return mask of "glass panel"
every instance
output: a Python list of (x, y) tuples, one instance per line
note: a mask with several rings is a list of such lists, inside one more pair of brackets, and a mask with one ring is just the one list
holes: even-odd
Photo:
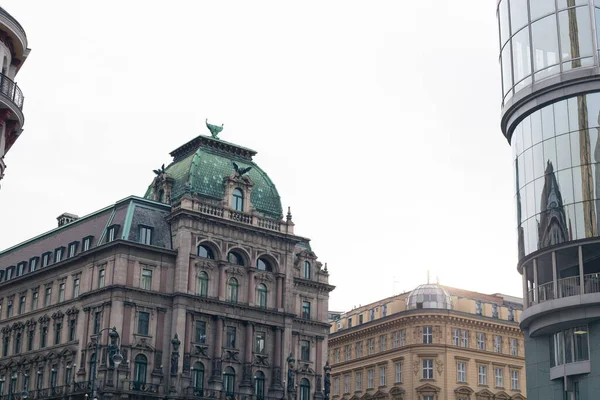
[(541, 112), (539, 110), (531, 114), (530, 118), (531, 124), (532, 138), (532, 142), (534, 145), (541, 142), (543, 140), (542, 135), (542, 125)]
[(567, 101), (563, 100), (554, 104), (553, 107), (554, 114), (555, 128), (556, 135), (569, 132), (569, 121), (568, 116)]
[[(597, 94), (590, 94), (585, 97), (585, 102), (587, 107), (587, 111), (588, 127), (596, 127), (600, 125), (600, 96)], [(594, 147), (595, 143), (591, 146)]]
[(524, 168), (525, 172), (525, 181), (522, 183), (524, 184), (528, 183), (533, 180), (533, 158), (532, 153), (533, 155), (532, 149), (530, 148), (523, 153), (524, 157), (524, 164), (521, 166)]
[(522, 121), (516, 127), (513, 132), (511, 139), (511, 143), (515, 150), (515, 152), (517, 156), (521, 154), (524, 149), (523, 144)]
[[(576, 58), (591, 56), (593, 51), (591, 30), (589, 12), (587, 7), (582, 7), (559, 12), (560, 39), (561, 47), (561, 59), (564, 61)], [(574, 61), (572, 67), (575, 68), (580, 66), (580, 62)], [(572, 35), (572, 32), (577, 32), (577, 35)]]
[(573, 239), (585, 239), (585, 220), (584, 216), (583, 203), (577, 203), (574, 205), (575, 215), (575, 234)]
[(540, 143), (532, 147), (533, 157), (534, 174), (533, 178), (536, 179), (542, 177), (544, 173), (546, 165), (546, 161), (544, 157), (544, 144)]
[(579, 131), (575, 131), (577, 132), (570, 132), (571, 154), (572, 164), (573, 166), (577, 166), (581, 164), (580, 145), (580, 135)]
[(575, 361), (583, 361), (589, 359), (588, 338), (587, 326), (583, 326), (575, 328), (574, 339)]
[(554, 115), (553, 108), (552, 106), (548, 106), (540, 110), (542, 122), (542, 126), (543, 138), (547, 139), (555, 136)]
[(505, 94), (511, 89), (513, 84), (512, 81), (512, 70), (510, 46), (509, 42), (503, 49), (501, 55), (501, 62), (503, 85), (503, 94)]
[[(583, 5), (587, 5), (588, 4), (588, 0), (557, 0), (558, 8), (559, 10), (568, 7)], [(532, 0), (532, 2), (535, 1), (539, 1), (537, 0)]]
[[(600, 47), (600, 8), (595, 8), (595, 22), (597, 39), (598, 47)], [(596, 0), (596, 5), (599, 6), (600, 6), (600, 1), (598, 0)]]
[[(556, 156), (555, 139), (553, 138), (547, 140), (543, 142), (544, 148), (544, 153), (545, 161), (544, 163), (545, 173), (550, 173), (550, 168), (555, 171), (557, 162), (556, 161)], [(551, 164), (551, 168), (550, 165), (548, 165)]]
[(530, 46), (529, 39), (529, 32), (528, 28), (524, 28), (515, 35), (512, 40), (513, 52), (514, 77), (516, 82), (520, 81), (531, 74)]
[(563, 135), (556, 137), (557, 162), (556, 170), (562, 170), (566, 168), (570, 168), (571, 166), (570, 138), (569, 134), (563, 134)]
[(539, 178), (534, 182), (535, 192), (535, 212), (536, 214), (540, 213), (541, 209), (542, 200), (544, 187), (545, 185), (545, 178)]
[(562, 64), (563, 71), (568, 71), (574, 69), (574, 68), (585, 67), (593, 66), (594, 62), (592, 57), (586, 57), (588, 58), (584, 58), (568, 62)]
[(555, 0), (530, 0), (530, 6), (531, 20), (534, 20), (542, 16), (546, 15), (555, 11)]
[(500, 36), (502, 45), (507, 41), (510, 35), (509, 32), (508, 4), (508, 0), (502, 0), (499, 6), (498, 14), (500, 29)]
[(532, 24), (532, 38), (534, 65), (534, 70), (537, 71), (559, 63), (558, 38), (556, 20), (556, 15), (551, 15), (540, 20)]
[(539, 242), (538, 237), (538, 222), (536, 218), (531, 218), (526, 222), (528, 223), (529, 239), (529, 252), (532, 252), (538, 250), (538, 246)]
[(510, 4), (511, 26), (512, 32), (515, 32), (524, 26), (528, 23), (528, 11), (527, 0), (511, 0)]
[(523, 150), (525, 150), (532, 146), (532, 141), (530, 120), (529, 116), (522, 121), (520, 125), (522, 126), (523, 132)]
[(539, 81), (551, 76), (558, 74), (560, 71), (560, 65), (556, 65), (542, 70), (538, 72), (534, 73), (534, 79), (535, 81)]

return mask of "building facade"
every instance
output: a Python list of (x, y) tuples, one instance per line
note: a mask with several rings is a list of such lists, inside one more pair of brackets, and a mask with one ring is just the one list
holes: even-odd
[(26, 34), (22, 26), (8, 13), (0, 7), (0, 60), (2, 60), (2, 69), (0, 75), (0, 180), (2, 180), (6, 167), (4, 156), (12, 146), (23, 130), (24, 116), (22, 111), (24, 99), (22, 92), (14, 81), (16, 75), (29, 53)]
[[(0, 394), (29, 399), (142, 397), (148, 398), (283, 398), (305, 400), (323, 398), (323, 374), (327, 353), (328, 319), (329, 275), (312, 250), (308, 239), (295, 234), (290, 210), (284, 219), (276, 186), (252, 159), (256, 152), (221, 140), (216, 136), (199, 136), (171, 153), (175, 160), (159, 169), (144, 198), (130, 197), (84, 217), (64, 213), (58, 219), (58, 228), (0, 252), (0, 329), (1, 335)], [(118, 353), (125, 358), (121, 364), (112, 357)]]
[(524, 367), (523, 335), (518, 326), (522, 308), (520, 300), (501, 295), (488, 295), (427, 283), (412, 291), (351, 310), (332, 324), (329, 342), (329, 360), (331, 364), (332, 400), (502, 400), (526, 398)]
[(516, 230), (518, 241), (518, 271), (522, 275), (524, 308), (521, 326), (524, 330), (527, 368), (527, 391), (530, 399), (595, 399), (600, 377), (600, 246), (599, 234), (600, 222), (600, 65), (599, 60), (600, 2), (593, 0), (502, 0), (497, 3), (502, 84), (502, 108), (501, 129), (513, 149), (516, 213)]

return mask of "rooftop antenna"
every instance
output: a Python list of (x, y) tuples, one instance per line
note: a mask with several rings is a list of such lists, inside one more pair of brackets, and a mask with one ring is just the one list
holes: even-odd
[(430, 272), (431, 271), (427, 270), (427, 284), (431, 283), (430, 282)]
[(440, 283), (439, 276), (436, 276), (436, 281), (439, 286)]

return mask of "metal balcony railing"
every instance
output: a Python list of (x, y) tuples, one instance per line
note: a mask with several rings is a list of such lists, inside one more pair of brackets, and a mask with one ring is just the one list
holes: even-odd
[(0, 74), (0, 95), (8, 99), (20, 110), (22, 110), (24, 101), (24, 97), (19, 87), (7, 76), (3, 74)]

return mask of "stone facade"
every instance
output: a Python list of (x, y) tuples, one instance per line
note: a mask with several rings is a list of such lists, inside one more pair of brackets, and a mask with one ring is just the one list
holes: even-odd
[(407, 293), (382, 300), (347, 312), (332, 324), (329, 346), (332, 386), (331, 393), (334, 400), (382, 399), (399, 400), (488, 400), (526, 399), (525, 382), (523, 335), (518, 326), (521, 310), (519, 300), (500, 295), (488, 295), (447, 287), (437, 287), (446, 292), (451, 301), (450, 309), (441, 306), (439, 301), (431, 308), (426, 301), (413, 308), (408, 306), (411, 294)]
[[(265, 225), (265, 216), (250, 208), (239, 211), (230, 209), (231, 199), (207, 199), (189, 191), (176, 198), (169, 195), (170, 204), (131, 196), (81, 219), (71, 215), (72, 219), (58, 228), (0, 253), (0, 329), (3, 347), (0, 362), (0, 394), (12, 393), (19, 397), (27, 389), (29, 398), (45, 398), (97, 396), (104, 398), (138, 396), (167, 398), (200, 397), (219, 398), (266, 397), (307, 399), (323, 397), (323, 374), (327, 353), (328, 321), (329, 275), (310, 247), (308, 239), (295, 235), (291, 214), (283, 221), (270, 218), (271, 224)], [(177, 176), (170, 177), (168, 168), (156, 176), (159, 181), (177, 185)], [(125, 360), (117, 367), (111, 357), (118, 348)], [(114, 326), (118, 336), (108, 335)], [(92, 382), (97, 367), (97, 382)], [(239, 179), (233, 173), (229, 180)]]

